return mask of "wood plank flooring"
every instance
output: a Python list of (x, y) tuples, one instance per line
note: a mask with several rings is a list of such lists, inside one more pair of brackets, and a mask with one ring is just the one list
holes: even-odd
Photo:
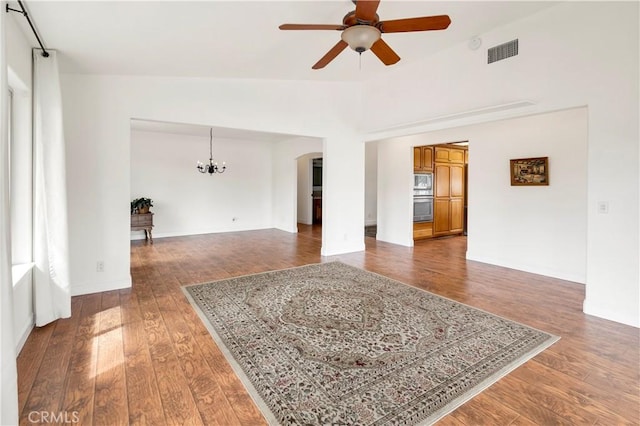
[(266, 230), (157, 239), (152, 246), (140, 241), (131, 242), (132, 289), (73, 297), (71, 317), (32, 331), (18, 359), (19, 401), (23, 426), (42, 418), (42, 413), (66, 413), (66, 419), (81, 425), (264, 425), (264, 419), (180, 290), (184, 285), (332, 260), (340, 260), (560, 336), (561, 340), (440, 421), (444, 425), (611, 425), (640, 425), (639, 329), (582, 314), (583, 285), (465, 260), (466, 237), (418, 241), (413, 249), (366, 239), (366, 252), (323, 258), (319, 255), (321, 228), (301, 225), (298, 235), (275, 230)]

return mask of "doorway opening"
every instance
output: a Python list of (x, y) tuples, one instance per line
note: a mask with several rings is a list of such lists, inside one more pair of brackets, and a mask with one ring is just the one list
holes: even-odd
[(298, 230), (300, 230), (300, 225), (306, 225), (320, 227), (322, 222), (323, 185), (323, 157), (321, 152), (312, 152), (303, 155), (297, 158), (297, 220)]
[(312, 158), (312, 191), (311, 195), (312, 199), (312, 224), (322, 224), (322, 188), (323, 158)]

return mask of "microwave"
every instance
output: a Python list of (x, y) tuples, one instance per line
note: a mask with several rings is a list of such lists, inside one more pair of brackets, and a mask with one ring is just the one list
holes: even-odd
[(414, 174), (414, 182), (413, 186), (414, 192), (419, 190), (422, 195), (433, 195), (433, 173), (421, 173), (419, 174)]

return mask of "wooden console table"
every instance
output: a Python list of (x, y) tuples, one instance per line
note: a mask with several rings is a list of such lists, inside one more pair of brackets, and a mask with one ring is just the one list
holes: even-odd
[(144, 214), (131, 214), (131, 231), (145, 230), (145, 240), (149, 240), (152, 245), (153, 243), (152, 235), (153, 221), (153, 214), (152, 212)]

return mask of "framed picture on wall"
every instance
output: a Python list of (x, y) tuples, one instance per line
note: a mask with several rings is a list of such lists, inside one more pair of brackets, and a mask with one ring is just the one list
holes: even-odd
[(548, 157), (538, 157), (536, 158), (511, 159), (510, 162), (511, 186), (540, 186), (549, 185), (549, 178)]

